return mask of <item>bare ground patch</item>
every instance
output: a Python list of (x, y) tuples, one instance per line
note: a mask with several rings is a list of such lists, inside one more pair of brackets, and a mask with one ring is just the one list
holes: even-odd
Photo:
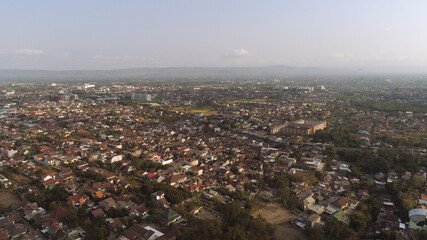
[(304, 233), (300, 230), (292, 227), (291, 222), (298, 217), (291, 213), (278, 203), (270, 203), (256, 212), (252, 213), (255, 218), (259, 213), (268, 222), (276, 226), (276, 230), (274, 236), (276, 240), (286, 239), (293, 240), (297, 239), (299, 237), (304, 237)]
[(213, 220), (220, 221), (221, 219), (219, 215), (219, 214), (214, 211), (204, 207), (200, 209), (199, 212), (194, 215), (194, 217), (205, 220)]
[(4, 206), (5, 207), (9, 207), (9, 206), (13, 209), (15, 209), (19, 207), (21, 203), (21, 201), (18, 195), (14, 193), (5, 191), (1, 191), (0, 194), (0, 205)]

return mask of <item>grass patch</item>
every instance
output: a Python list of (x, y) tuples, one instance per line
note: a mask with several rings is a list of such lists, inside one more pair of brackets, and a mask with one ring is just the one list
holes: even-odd
[(394, 146), (402, 145), (406, 145), (425, 148), (426, 146), (427, 148), (427, 134), (418, 132), (405, 132), (400, 134), (398, 133), (389, 133), (381, 134), (383, 133), (378, 134), (378, 137), (385, 142), (393, 145)]

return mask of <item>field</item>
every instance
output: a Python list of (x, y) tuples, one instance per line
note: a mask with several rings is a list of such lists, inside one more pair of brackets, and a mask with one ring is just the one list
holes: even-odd
[(196, 219), (197, 218), (207, 220), (213, 220), (220, 221), (221, 219), (215, 212), (211, 211), (210, 210), (206, 208), (201, 208), (197, 214), (195, 214)]
[(424, 148), (427, 147), (427, 134), (422, 132), (417, 132), (415, 131), (411, 132), (407, 131), (409, 132), (395, 133), (383, 133), (378, 134), (384, 141), (394, 146), (403, 145), (411, 145)]
[(52, 171), (49, 167), (41, 166), (37, 166), (35, 167), (36, 171), (40, 170), (43, 174), (51, 173)]
[(234, 99), (224, 100), (218, 101), (222, 103), (233, 104), (243, 104), (254, 103), (258, 103), (267, 102), (271, 100), (269, 99), (258, 98), (254, 99)]
[(276, 231), (273, 237), (278, 240), (283, 239), (295, 240), (299, 237), (304, 237), (304, 233), (300, 230), (292, 227), (290, 223), (297, 217), (284, 208), (284, 207), (277, 203), (270, 203), (256, 212), (252, 214), (255, 218), (259, 213), (268, 222), (276, 226)]
[(209, 107), (199, 107), (201, 108), (195, 107), (176, 107), (171, 110), (176, 111), (182, 112), (195, 113), (202, 113), (206, 116), (213, 115), (211, 114), (215, 114), (218, 112), (214, 109)]
[(24, 175), (13, 174), (13, 180), (20, 184), (28, 184), (28, 183), (32, 181), (27, 177), (23, 176)]
[(9, 207), (9, 206), (13, 209), (15, 209), (19, 207), (21, 203), (21, 201), (17, 195), (11, 192), (3, 191), (1, 191), (0, 194), (0, 205), (2, 205), (4, 207)]

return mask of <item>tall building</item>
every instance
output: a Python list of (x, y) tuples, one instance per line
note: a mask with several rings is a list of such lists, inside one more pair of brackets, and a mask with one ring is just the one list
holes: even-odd
[(131, 98), (133, 100), (149, 101), (151, 101), (152, 98), (151, 94), (149, 94), (143, 93), (145, 94), (137, 93), (132, 93)]

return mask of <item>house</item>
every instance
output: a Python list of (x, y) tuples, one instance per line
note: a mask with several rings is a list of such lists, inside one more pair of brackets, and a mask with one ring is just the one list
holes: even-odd
[(90, 202), (90, 200), (88, 196), (86, 195), (82, 195), (76, 194), (78, 195), (69, 196), (67, 200), (67, 201), (70, 206), (79, 207), (86, 203)]
[(190, 166), (197, 166), (198, 164), (198, 160), (196, 159), (191, 158), (191, 159), (184, 160), (183, 163)]
[(116, 208), (117, 210), (118, 206), (118, 205), (114, 199), (110, 197), (110, 198), (105, 199), (99, 202), (98, 204), (102, 207), (106, 209), (112, 208)]
[(23, 210), (24, 217), (26, 220), (30, 220), (33, 219), (34, 216), (40, 213), (44, 213), (46, 212), (44, 208), (38, 206), (36, 202), (32, 203), (29, 203), (24, 206), (22, 210)]
[(85, 236), (86, 232), (80, 227), (78, 227), (73, 229), (72, 229), (68, 231), (67, 236), (66, 240), (67, 239), (80, 240), (83, 240)]
[[(43, 212), (35, 215), (32, 220), (36, 226), (41, 226), (43, 227), (47, 225), (52, 223), (52, 218), (51, 214), (47, 214)], [(57, 222), (56, 218), (54, 221)]]
[(110, 218), (106, 219), (106, 220), (108, 227), (115, 231), (116, 231), (121, 228), (125, 228), (126, 227), (121, 221), (119, 218)]
[(312, 196), (314, 195), (310, 192), (304, 192), (299, 194), (298, 193), (297, 197), (299, 200), (299, 206), (305, 210), (310, 206), (314, 204), (315, 203), (315, 199)]
[(302, 168), (307, 169), (313, 169), (317, 171), (322, 171), (323, 169), (325, 164), (324, 163), (323, 164), (321, 160), (312, 158), (303, 157), (299, 160), (303, 162), (302, 167)]
[(165, 211), (158, 215), (158, 219), (162, 225), (168, 226), (173, 223), (180, 219), (181, 217), (181, 215), (180, 215), (170, 208), (169, 208), (165, 210)]
[(203, 169), (196, 166), (193, 166), (189, 168), (188, 171), (189, 172), (190, 172), (194, 174), (199, 176), (203, 174)]
[(155, 203), (164, 208), (169, 208), (170, 204), (166, 199), (163, 192), (159, 190), (159, 191), (156, 192), (151, 194), (151, 200)]
[(68, 156), (64, 155), (60, 155), (55, 158), (57, 159), (64, 164), (67, 165), (75, 162), (79, 160), (78, 159), (76, 156)]
[(101, 209), (103, 208), (99, 208), (91, 211), (91, 215), (95, 218), (102, 216), (102, 217), (106, 216), (105, 212)]
[(309, 196), (307, 197), (303, 199), (302, 198), (301, 205), (305, 211), (307, 208), (315, 203), (315, 199), (311, 196)]
[(60, 221), (66, 220), (71, 214), (71, 212), (65, 208), (61, 206), (58, 206), (55, 210), (51, 212), (52, 219), (53, 218), (57, 220)]
[(332, 205), (329, 205), (325, 208), (324, 213), (325, 213), (329, 215), (333, 215), (337, 213), (339, 211), (341, 211), (339, 209)]
[(3, 148), (2, 150), (1, 148), (1, 153), (5, 154), (8, 158), (14, 157), (13, 156), (17, 153), (19, 152), (16, 150), (11, 150)]
[(395, 207), (394, 203), (388, 200), (389, 199), (384, 199), (383, 203), (382, 210), (386, 212), (394, 212)]
[(336, 212), (333, 214), (333, 218), (334, 216), (337, 220), (345, 222), (348, 218), (348, 217), (344, 211), (340, 210)]
[(312, 227), (314, 227), (316, 223), (320, 223), (321, 218), (320, 216), (316, 214), (311, 214), (313, 215), (310, 215), (307, 219), (308, 224)]
[(143, 216), (147, 215), (148, 214), (148, 210), (145, 205), (145, 203), (139, 205), (134, 207), (130, 207), (128, 210), (130, 214), (130, 215)]
[(169, 184), (170, 186), (174, 186), (178, 184), (186, 181), (187, 180), (187, 176), (184, 174), (177, 174), (173, 175), (165, 179), (165, 182)]
[(402, 172), (402, 177), (401, 175), (402, 180), (407, 181), (409, 181), (411, 177), (411, 173), (407, 171), (406, 170), (403, 174)]
[(225, 189), (229, 191), (229, 192), (233, 192), (237, 190), (236, 189), (233, 185), (229, 184), (228, 183), (225, 187)]
[(376, 224), (379, 229), (386, 231), (399, 231), (399, 219), (396, 215), (391, 212), (385, 212), (378, 214)]
[(51, 165), (52, 166), (57, 166), (59, 165), (59, 161), (55, 161), (55, 159), (50, 157), (45, 156), (41, 154), (37, 154), (33, 156), (33, 161), (41, 165), (47, 166)]
[(370, 195), (368, 190), (364, 189), (358, 189), (357, 193), (357, 197), (361, 200), (366, 200), (368, 199)]
[(420, 204), (426, 206), (427, 206), (427, 194), (423, 193), (420, 195), (419, 201), (418, 199), (418, 204)]
[(122, 161), (123, 157), (123, 155), (113, 155), (115, 156), (111, 156), (111, 159), (110, 157), (108, 161), (109, 163), (113, 163), (117, 162)]
[(75, 179), (75, 176), (73, 172), (72, 171), (64, 170), (66, 171), (62, 171), (59, 173), (59, 177), (63, 179), (63, 181), (72, 180), (74, 177)]
[(4, 175), (0, 174), (0, 185), (1, 185), (5, 188), (11, 187), (12, 186), (12, 182), (7, 178)]
[(41, 181), (42, 185), (47, 189), (48, 188), (52, 188), (57, 185), (62, 183), (62, 179), (59, 175), (59, 174), (55, 172), (51, 172), (51, 173), (43, 175)]
[(343, 197), (340, 198), (334, 202), (332, 204), (336, 207), (342, 210), (348, 207), (349, 202), (347, 198)]
[(126, 238), (124, 239), (129, 239), (131, 240), (136, 239), (153, 240), (160, 237), (164, 235), (164, 234), (157, 230), (148, 226), (145, 226), (145, 227), (141, 224), (133, 224), (122, 236)]
[(8, 238), (8, 231), (7, 230), (3, 230), (1, 231), (0, 232), (0, 240), (7, 240)]
[(384, 179), (385, 175), (385, 174), (381, 172), (377, 172), (375, 175), (375, 179), (379, 181), (383, 179)]
[(202, 186), (202, 184), (196, 184), (198, 185), (185, 186), (185, 189), (189, 192), (196, 192), (200, 190)]
[(163, 192), (159, 190), (151, 194), (151, 199), (154, 201), (158, 200), (165, 197)]
[(409, 211), (409, 216), (410, 220), (409, 227), (410, 229), (419, 230), (424, 231), (422, 230), (427, 230), (427, 209), (418, 208), (414, 208)]
[[(91, 194), (93, 198), (97, 198), (100, 199), (104, 198), (104, 194), (103, 192), (96, 189), (92, 187), (88, 187), (86, 190)], [(81, 190), (80, 193), (82, 193)]]
[(21, 238), (24, 239), (28, 239), (25, 235), (27, 232), (27, 228), (23, 225), (25, 224), (17, 223), (15, 224), (14, 224), (7, 229), (9, 237), (9, 239), (17, 239)]
[(112, 182), (116, 177), (117, 176), (113, 173), (109, 171), (103, 170), (101, 170), (100, 173), (104, 178), (106, 180)]
[(313, 213), (319, 215), (323, 213), (325, 209), (324, 206), (317, 204), (316, 204), (309, 206), (307, 209), (308, 211)]

